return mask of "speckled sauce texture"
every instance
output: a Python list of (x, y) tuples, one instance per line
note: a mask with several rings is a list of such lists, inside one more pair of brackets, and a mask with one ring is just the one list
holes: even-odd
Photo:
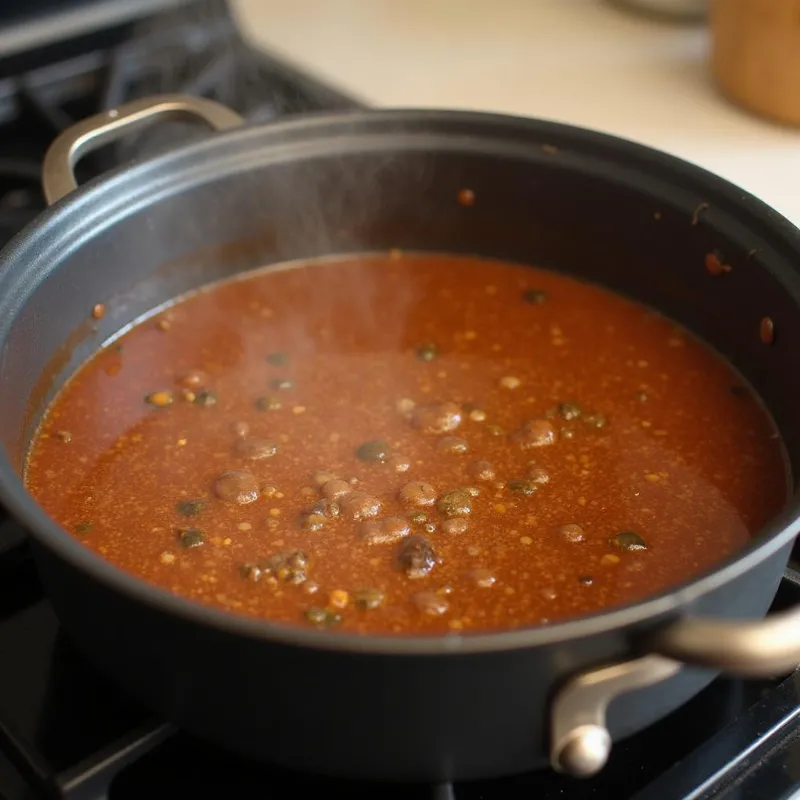
[(638, 600), (695, 576), (742, 547), (786, 501), (786, 476), (781, 444), (768, 416), (726, 363), (670, 322), (622, 297), (552, 272), (473, 258), (392, 253), (270, 268), (200, 291), (136, 326), (93, 358), (63, 389), (46, 416), (30, 453), (26, 485), (50, 515), (87, 546), (130, 573), (198, 602), (276, 622), (367, 633), (428, 634), (508, 629), (557, 621)]

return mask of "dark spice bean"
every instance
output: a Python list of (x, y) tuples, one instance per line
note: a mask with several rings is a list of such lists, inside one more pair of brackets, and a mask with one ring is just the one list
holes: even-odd
[(530, 304), (537, 305), (543, 305), (547, 300), (547, 293), (541, 290), (528, 289), (523, 291), (522, 296), (524, 301)]
[(638, 533), (631, 531), (623, 531), (610, 538), (609, 542), (614, 546), (626, 552), (641, 551), (648, 549), (647, 543)]
[(424, 577), (430, 573), (436, 563), (435, 551), (427, 538), (420, 535), (412, 535), (405, 539), (400, 546), (398, 552), (398, 562), (409, 578), (416, 579)]
[(377, 462), (384, 463), (391, 455), (391, 450), (389, 446), (385, 441), (379, 440), (373, 440), (362, 443), (357, 449), (356, 452), (357, 457), (363, 461)]
[(470, 514), (472, 509), (472, 502), (470, 493), (462, 489), (447, 492), (441, 496), (437, 502), (437, 508), (439, 512), (448, 517), (465, 516)]
[(216, 479), (214, 487), (215, 493), (222, 501), (235, 503), (241, 505), (252, 503), (258, 499), (260, 494), (258, 482), (252, 474), (246, 471), (236, 470), (231, 470), (223, 473)]
[(203, 545), (205, 541), (205, 534), (202, 530), (195, 528), (187, 528), (179, 530), (179, 542), (182, 547), (186, 549), (196, 548)]
[(379, 589), (363, 589), (356, 591), (353, 595), (353, 599), (356, 607), (362, 610), (372, 610), (378, 608), (384, 603), (385, 597), (384, 592)]
[(516, 431), (512, 435), (512, 440), (524, 449), (536, 448), (551, 445), (556, 442), (556, 432), (554, 426), (550, 421), (543, 419), (534, 419), (526, 422)]
[(371, 545), (393, 543), (407, 536), (410, 532), (410, 526), (407, 520), (397, 517), (389, 517), (378, 520), (366, 520), (359, 525), (359, 533), (362, 540)]
[(562, 402), (557, 406), (558, 413), (564, 421), (572, 421), (581, 417), (582, 411), (580, 407), (575, 404), (566, 402)]
[(436, 500), (436, 491), (431, 484), (421, 481), (415, 481), (406, 484), (401, 488), (398, 495), (401, 502), (408, 507), (425, 507), (433, 505)]
[(439, 404), (418, 406), (413, 410), (412, 421), (415, 427), (426, 433), (435, 434), (449, 433), (457, 429), (462, 421), (462, 409), (455, 403), (449, 402)]
[(377, 517), (381, 510), (382, 504), (379, 498), (371, 496), (364, 492), (358, 491), (354, 491), (340, 498), (339, 504), (342, 516), (348, 519), (357, 521)]
[(305, 552), (298, 550), (280, 551), (273, 555), (258, 566), (262, 571), (288, 584), (299, 585), (307, 580), (307, 569), (309, 565), (309, 557)]
[(176, 510), (183, 516), (189, 517), (196, 516), (205, 510), (208, 507), (206, 501), (199, 499), (180, 500), (176, 505)]
[(443, 597), (439, 595), (433, 590), (423, 590), (412, 595), (412, 600), (417, 609), (422, 613), (434, 616), (440, 616), (446, 613), (449, 609), (449, 602)]
[(234, 447), (235, 454), (240, 457), (249, 460), (261, 460), (272, 457), (278, 453), (278, 446), (276, 442), (269, 440), (257, 438), (242, 438), (237, 441)]
[(282, 409), (282, 403), (279, 398), (272, 396), (263, 396), (256, 399), (255, 404), (256, 409), (260, 411), (276, 411)]
[(416, 357), (423, 361), (433, 361), (439, 356), (439, 347), (434, 343), (428, 342), (416, 347)]

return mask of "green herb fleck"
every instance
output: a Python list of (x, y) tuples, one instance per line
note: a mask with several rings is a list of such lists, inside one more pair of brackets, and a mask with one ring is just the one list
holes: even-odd
[(78, 523), (75, 527), (75, 534), (82, 535), (88, 533), (93, 527), (93, 523), (89, 521), (83, 521)]
[(340, 624), (342, 620), (342, 615), (327, 609), (313, 607), (309, 609), (305, 612), (306, 619), (313, 624), (320, 628), (331, 627)]
[(391, 455), (391, 450), (388, 444), (381, 440), (373, 440), (364, 443), (357, 448), (356, 453), (357, 457), (363, 461), (370, 461), (383, 463), (389, 459)]
[(530, 304), (537, 305), (543, 305), (548, 299), (547, 293), (541, 290), (531, 289), (523, 290), (522, 296), (524, 301)]
[(205, 541), (205, 534), (202, 530), (195, 528), (187, 528), (179, 530), (179, 542), (182, 547), (186, 549), (196, 548), (203, 545)]
[(282, 406), (280, 399), (274, 396), (263, 396), (256, 399), (255, 404), (256, 409), (260, 411), (273, 411), (280, 410)]
[(213, 392), (204, 390), (197, 393), (193, 402), (195, 406), (204, 407), (210, 407), (216, 405), (218, 401), (217, 395)]
[(273, 366), (283, 366), (287, 365), (289, 361), (289, 355), (285, 352), (275, 352), (268, 355), (266, 359), (269, 364)]
[(416, 355), (420, 360), (429, 362), (435, 360), (439, 355), (439, 347), (434, 343), (430, 342), (426, 342), (416, 348)]
[(198, 499), (190, 499), (179, 501), (176, 505), (176, 510), (183, 516), (189, 517), (196, 516), (206, 509), (207, 504), (204, 500)]
[(512, 480), (507, 483), (507, 487), (511, 492), (527, 496), (533, 495), (538, 490), (538, 486), (531, 480)]
[(428, 520), (427, 516), (425, 512), (419, 511), (414, 511), (409, 517), (410, 521), (416, 525), (424, 525)]

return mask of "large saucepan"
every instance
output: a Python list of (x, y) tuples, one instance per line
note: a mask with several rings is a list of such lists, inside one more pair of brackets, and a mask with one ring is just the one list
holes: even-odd
[[(468, 778), (513, 773), (551, 764), (574, 775), (591, 775), (604, 765), (613, 739), (630, 735), (689, 699), (720, 670), (743, 676), (789, 671), (800, 659), (800, 608), (763, 620), (777, 589), (798, 525), (798, 499), (744, 551), (712, 571), (647, 601), (561, 624), (483, 635), (414, 638), (362, 637), (275, 626), (203, 607), (122, 573), (58, 528), (26, 493), (20, 478), (23, 453), (43, 408), (71, 372), (107, 337), (151, 307), (202, 283), (268, 262), (338, 252), (400, 248), (474, 253), (553, 267), (616, 289), (655, 307), (695, 331), (735, 364), (762, 395), (778, 423), (795, 469), (800, 460), (800, 236), (793, 226), (745, 192), (686, 163), (625, 141), (552, 123), (470, 113), (386, 111), (314, 116), (258, 127), (244, 127), (235, 113), (205, 100), (170, 95), (136, 102), (85, 121), (58, 137), (44, 164), (44, 188), (51, 207), (0, 256), (0, 501), (29, 528), (42, 579), (64, 626), (87, 657), (156, 711), (199, 734), (249, 756), (323, 773), (384, 779)], [(220, 132), (202, 142), (113, 173), (76, 190), (72, 167), (80, 155), (145, 123), (176, 116), (199, 118)], [(704, 257), (715, 249), (733, 270), (721, 280), (708, 275)], [(760, 320), (774, 319), (775, 341), (766, 345), (759, 337)], [(455, 202), (459, 189), (472, 188), (477, 201), (468, 209)], [(90, 309), (99, 301), (109, 309), (102, 321), (91, 320)]]

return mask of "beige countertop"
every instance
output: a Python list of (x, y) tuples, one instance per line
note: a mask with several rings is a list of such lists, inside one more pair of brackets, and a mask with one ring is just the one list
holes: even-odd
[(707, 71), (708, 33), (704, 27), (675, 25), (638, 18), (593, 0), (238, 0), (235, 4), (244, 30), (254, 41), (370, 104), (395, 107), (438, 107), (478, 109), (554, 119), (610, 132), (666, 150), (710, 169), (747, 188), (800, 224), (800, 132), (775, 126), (736, 108), (718, 94)]

